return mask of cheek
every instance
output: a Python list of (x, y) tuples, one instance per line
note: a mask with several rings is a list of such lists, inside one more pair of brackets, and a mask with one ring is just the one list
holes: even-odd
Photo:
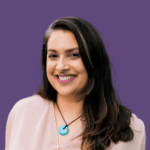
[(83, 64), (81, 65), (80, 63), (80, 71), (81, 73), (86, 75), (87, 73), (87, 71), (84, 65)]
[(88, 74), (86, 69), (81, 59), (80, 61), (79, 61), (75, 64), (75, 68), (77, 68), (77, 69), (80, 74), (81, 75), (85, 77), (86, 79), (88, 75)]
[(52, 79), (52, 72), (51, 67), (47, 66), (46, 69), (46, 75), (49, 81)]
[(83, 66), (82, 66), (79, 71), (81, 75), (84, 80), (88, 80), (88, 73), (85, 67)]
[(46, 67), (47, 73), (48, 73), (52, 72), (54, 64), (53, 66), (53, 63), (49, 62), (46, 63)]

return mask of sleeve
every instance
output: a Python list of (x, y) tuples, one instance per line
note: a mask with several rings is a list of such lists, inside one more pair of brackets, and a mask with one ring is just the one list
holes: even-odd
[[(47, 113), (46, 114), (45, 107), (47, 111), (49, 107), (49, 106), (45, 100), (41, 99), (41, 97), (37, 96), (29, 96), (31, 97), (24, 98), (16, 102), (16, 103), (11, 110), (8, 116), (6, 125), (5, 138), (5, 150), (16, 150), (29, 149), (31, 148), (26, 148), (31, 146), (35, 136), (36, 136), (38, 129), (40, 125), (41, 121), (40, 119), (45, 117)], [(39, 132), (41, 131), (38, 132), (40, 134)]]
[(132, 114), (133, 117), (131, 119), (131, 128), (132, 128), (134, 132), (134, 136), (135, 136), (133, 140), (133, 147), (136, 149), (141, 150), (145, 150), (146, 140), (146, 134), (145, 125), (143, 121), (134, 114)]
[(13, 129), (12, 131), (14, 122), (15, 112), (13, 108), (12, 109), (9, 114), (7, 120), (6, 124), (5, 139), (5, 150), (8, 150), (10, 146), (10, 141), (12, 137), (11, 138), (12, 133)]
[(146, 133), (144, 131), (144, 135), (142, 141), (141, 150), (145, 150), (146, 146)]
[(119, 141), (116, 145), (113, 141), (110, 146), (107, 150), (145, 150), (146, 136), (145, 126), (143, 121), (141, 119), (137, 118), (138, 117), (134, 114), (132, 114), (130, 125), (131, 128), (134, 134), (134, 138), (130, 141), (127, 142)]

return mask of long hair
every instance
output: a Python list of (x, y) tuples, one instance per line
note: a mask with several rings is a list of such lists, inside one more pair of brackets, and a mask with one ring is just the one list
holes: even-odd
[(111, 71), (111, 64), (102, 40), (97, 30), (88, 22), (80, 18), (74, 17), (63, 17), (65, 18), (60, 18), (52, 23), (47, 30), (43, 40), (42, 57), (43, 80), (43, 84), (37, 94), (46, 99), (56, 102), (57, 92), (52, 86), (49, 82), (46, 74), (47, 44), (49, 37), (53, 31), (60, 29), (61, 30), (66, 30), (70, 31), (74, 34), (79, 46), (80, 54), (84, 65), (88, 73), (88, 86), (83, 106), (84, 120), (84, 129), (81, 135), (82, 139), (81, 149), (92, 150), (99, 150), (97, 149), (105, 150), (113, 141), (116, 145), (120, 141), (126, 142), (132, 140), (134, 135), (130, 127), (131, 110), (128, 109), (124, 106), (122, 106), (116, 91), (113, 86)]

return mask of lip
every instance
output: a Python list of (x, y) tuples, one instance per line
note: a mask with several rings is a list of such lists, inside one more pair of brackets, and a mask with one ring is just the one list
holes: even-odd
[(77, 75), (71, 74), (65, 74), (61, 75), (57, 74), (56, 76), (64, 77), (65, 76), (75, 76)]
[(70, 79), (66, 80), (61, 80), (56, 76), (58, 82), (61, 83), (66, 83), (71, 81), (75, 79), (76, 77), (76, 76)]

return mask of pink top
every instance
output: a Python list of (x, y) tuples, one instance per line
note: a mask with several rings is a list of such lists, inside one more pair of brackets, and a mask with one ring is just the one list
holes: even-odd
[[(51, 101), (46, 100), (37, 95), (34, 95), (27, 98), (25, 98), (17, 102), (12, 109), (9, 114), (6, 127), (6, 142), (5, 149), (8, 150), (56, 150), (57, 148), (57, 134), (54, 115), (53, 102)], [(132, 114), (134, 118), (131, 118), (131, 128), (132, 128), (135, 135), (133, 140), (129, 142), (123, 143), (125, 142), (120, 142), (115, 145), (112, 141), (111, 144), (107, 149), (108, 150), (145, 150), (146, 137), (145, 132), (145, 127), (143, 121), (138, 118), (135, 114)], [(81, 137), (77, 138), (72, 141), (70, 140), (80, 134), (82, 130), (82, 126), (81, 126), (61, 145), (60, 150), (81, 150), (80, 145), (81, 147)]]

